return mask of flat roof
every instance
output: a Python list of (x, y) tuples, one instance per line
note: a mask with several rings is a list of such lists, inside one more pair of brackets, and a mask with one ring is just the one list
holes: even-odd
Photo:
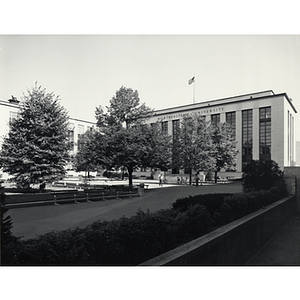
[[(14, 108), (19, 109), (20, 107), (18, 103), (12, 103), (6, 100), (7, 101), (3, 100), (0, 100), (0, 105), (2, 105)], [(69, 116), (69, 120), (73, 120), (79, 122), (88, 123), (94, 125), (96, 125), (96, 122), (88, 121), (83, 120), (81, 119), (70, 117)]]
[(268, 90), (264, 91), (252, 93), (251, 93), (223, 98), (216, 99), (190, 104), (173, 107), (166, 108), (162, 109), (154, 110), (154, 115), (159, 115), (167, 113), (171, 113), (175, 111), (184, 111), (189, 110), (195, 108), (210, 107), (222, 104), (225, 104), (238, 102), (250, 100), (256, 100), (264, 98), (283, 96), (285, 97), (295, 112), (296, 113), (298, 112), (297, 111), (293, 104), (291, 100), (286, 93), (282, 93), (276, 94), (271, 90)]

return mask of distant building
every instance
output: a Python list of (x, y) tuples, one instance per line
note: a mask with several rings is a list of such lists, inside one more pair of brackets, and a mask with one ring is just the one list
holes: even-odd
[(295, 155), (296, 159), (296, 165), (299, 166), (300, 166), (300, 141), (296, 141), (296, 157)]
[[(296, 158), (295, 155), (295, 141), (294, 137), (295, 125), (295, 115), (297, 112), (291, 100), (286, 93), (275, 94), (272, 90), (265, 91), (208, 101), (176, 107), (167, 108), (154, 111), (154, 115), (146, 122), (149, 123), (161, 122), (162, 130), (169, 133), (174, 138), (176, 134), (176, 130), (180, 125), (180, 120), (186, 115), (194, 113), (205, 117), (206, 120), (216, 124), (221, 122), (227, 122), (232, 126), (233, 132), (237, 142), (236, 146), (239, 151), (237, 158), (237, 172), (241, 172), (246, 164), (252, 159), (269, 160), (275, 160), (283, 171), (284, 166), (294, 166)], [(178, 173), (178, 169), (173, 168), (172, 173)]]
[[(8, 100), (0, 100), (0, 145), (2, 144), (4, 136), (8, 134), (9, 130), (9, 123), (14, 119), (18, 117), (20, 106), (19, 107), (20, 102), (16, 98), (12, 96), (12, 98)], [(70, 117), (69, 119), (69, 123), (68, 138), (72, 145), (72, 150), (71, 148), (70, 154), (72, 155), (76, 154), (81, 145), (80, 144), (80, 136), (88, 130), (90, 130), (96, 126), (95, 122), (81, 120)]]

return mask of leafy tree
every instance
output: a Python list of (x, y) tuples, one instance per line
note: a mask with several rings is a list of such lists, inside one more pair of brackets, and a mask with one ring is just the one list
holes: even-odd
[(96, 109), (97, 126), (102, 134), (102, 138), (98, 137), (98, 141), (103, 140), (103, 144), (102, 163), (108, 167), (114, 167), (118, 168), (123, 167), (127, 168), (129, 177), (129, 185), (132, 185), (132, 174), (134, 169), (141, 166), (150, 165), (150, 159), (154, 157), (153, 152), (153, 134), (151, 134), (150, 128), (144, 124), (145, 120), (150, 116), (152, 110), (144, 104), (140, 104), (140, 100), (137, 91), (134, 91), (130, 88), (126, 88), (122, 86), (110, 100), (110, 105), (107, 109), (106, 114), (101, 106)]
[(77, 171), (84, 171), (88, 173), (88, 178), (89, 176), (89, 172), (94, 170), (97, 169), (97, 166), (95, 158), (96, 149), (95, 144), (94, 132), (92, 131), (86, 131), (81, 137), (81, 146), (79, 150), (76, 154), (73, 161), (75, 167)]
[(211, 165), (211, 160), (209, 154), (210, 137), (207, 123), (202, 117), (195, 114), (190, 116), (185, 116), (181, 122), (178, 139), (178, 144), (176, 148), (178, 155), (178, 166), (189, 170), (190, 185), (192, 181), (192, 170), (196, 171), (200, 170), (209, 169)]
[(147, 145), (148, 147), (147, 156), (143, 163), (144, 167), (158, 168), (163, 171), (166, 171), (171, 168), (172, 164), (172, 140), (171, 142), (172, 137), (168, 134), (162, 131), (161, 123), (158, 122), (151, 125), (153, 126), (146, 128), (149, 130), (144, 130), (144, 134), (146, 135)]
[(147, 125), (137, 125), (128, 129), (123, 127), (116, 131), (107, 134), (106, 147), (108, 147), (106, 151), (106, 165), (110, 167), (120, 168), (124, 167), (128, 170), (129, 184), (132, 187), (132, 174), (135, 169), (139, 167), (159, 167), (162, 169), (166, 169), (169, 167), (171, 159), (171, 145), (169, 136), (161, 135), (158, 134), (159, 130), (158, 128), (154, 128)]
[(0, 167), (2, 167), (4, 172), (8, 172), (20, 186), (27, 187), (34, 183), (43, 183), (62, 178), (65, 173), (64, 167), (69, 157), (68, 153), (69, 145), (67, 138), (68, 122), (68, 115), (65, 109), (59, 103), (59, 98), (52, 93), (48, 93), (39, 86), (35, 85), (26, 95), (24, 93), (20, 109), (19, 117), (10, 123), (10, 130), (7, 137), (5, 137), (0, 154), (1, 158)]
[(133, 91), (131, 88), (127, 88), (122, 86), (115, 94), (110, 101), (110, 106), (108, 109), (110, 116), (122, 124), (125, 123), (127, 129), (134, 124), (141, 124), (146, 117), (153, 111), (144, 104), (140, 104), (140, 101), (137, 90)]
[(283, 196), (286, 194), (286, 187), (283, 173), (276, 162), (272, 160), (269, 161), (253, 160), (246, 165), (242, 178), (243, 186), (243, 191), (247, 192), (255, 190), (257, 191), (262, 190), (268, 190), (274, 187), (278, 187)]
[(217, 182), (217, 174), (221, 169), (234, 170), (236, 167), (236, 157), (238, 152), (236, 149), (236, 142), (233, 137), (231, 127), (228, 123), (221, 123), (217, 125), (210, 125), (211, 135), (211, 145), (210, 156), (212, 160), (213, 164), (212, 170), (215, 174), (215, 182)]
[(147, 155), (147, 146), (148, 142), (144, 133), (143, 135), (143, 130), (140, 126), (138, 127), (130, 128), (130, 130), (122, 128), (113, 134), (110, 138), (112, 143), (111, 147), (112, 151), (110, 155), (111, 161), (116, 168), (125, 167), (127, 168), (129, 180), (129, 185), (132, 186), (132, 174), (135, 168), (142, 166), (145, 159)]

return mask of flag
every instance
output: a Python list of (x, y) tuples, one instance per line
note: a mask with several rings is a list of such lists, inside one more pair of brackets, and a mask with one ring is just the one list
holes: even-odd
[(193, 83), (195, 80), (195, 76), (191, 78), (188, 82), (189, 85)]

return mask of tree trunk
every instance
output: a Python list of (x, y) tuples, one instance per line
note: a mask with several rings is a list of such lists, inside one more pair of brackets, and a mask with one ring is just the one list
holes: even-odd
[(189, 185), (193, 184), (192, 183), (192, 170), (190, 167), (189, 178)]
[(131, 167), (126, 168), (128, 169), (129, 184), (130, 187), (132, 187), (133, 182), (132, 178), (133, 168)]
[(213, 172), (215, 173), (214, 180), (215, 178), (215, 183), (217, 183), (217, 173), (218, 171)]

